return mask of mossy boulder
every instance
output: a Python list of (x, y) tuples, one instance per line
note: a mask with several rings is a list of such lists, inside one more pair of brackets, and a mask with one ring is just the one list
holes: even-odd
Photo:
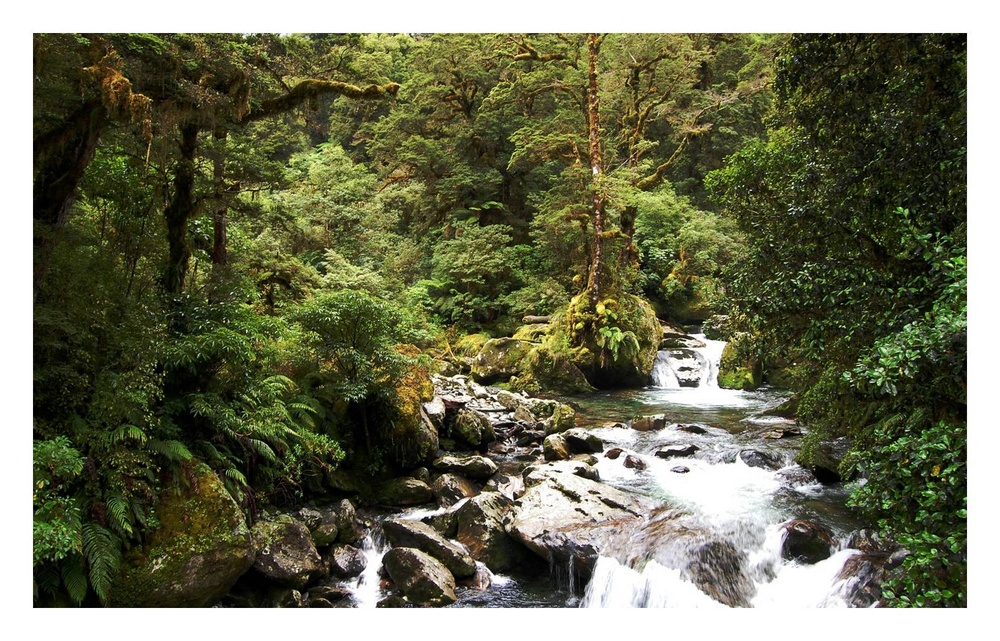
[(309, 530), (306, 525), (286, 513), (276, 517), (259, 521), (252, 527), (252, 535), (255, 547), (258, 551), (252, 570), (268, 580), (289, 588), (301, 590), (314, 580), (327, 574), (327, 569), (316, 549)]
[(484, 345), (473, 361), (471, 373), (476, 382), (487, 385), (509, 381), (511, 377), (520, 374), (524, 366), (524, 361), (534, 346), (531, 342), (508, 338), (497, 338), (489, 341)]
[(652, 307), (647, 301), (627, 293), (612, 293), (592, 307), (589, 291), (584, 291), (573, 298), (567, 307), (553, 319), (553, 329), (546, 344), (558, 351), (566, 351), (574, 365), (578, 367), (591, 385), (599, 389), (638, 387), (645, 385), (652, 369), (663, 334), (663, 329)]
[(378, 490), (378, 501), (384, 505), (397, 506), (409, 506), (418, 505), (435, 501), (433, 490), (426, 482), (410, 477), (401, 477), (385, 481)]
[(512, 384), (512, 389), (523, 392), (536, 393), (546, 392), (573, 395), (585, 394), (596, 391), (581, 370), (575, 365), (567, 352), (555, 350), (546, 345), (541, 345), (531, 350), (522, 364), (522, 372)]
[(730, 341), (734, 333), (730, 316), (726, 315), (713, 315), (706, 319), (702, 326), (702, 332), (708, 339), (713, 340)]
[(516, 340), (521, 340), (531, 342), (540, 343), (544, 341), (551, 329), (551, 325), (547, 323), (543, 324), (536, 324), (524, 325), (519, 328), (513, 333), (512, 338)]
[(455, 591), (456, 586), (454, 577), (442, 563), (426, 553), (414, 548), (394, 547), (387, 552), (383, 558), (383, 563), (389, 576), (406, 597), (407, 601), (419, 606), (439, 607), (455, 602), (457, 598)]
[(396, 348), (400, 353), (413, 359), (410, 365), (396, 383), (394, 396), (391, 402), (389, 427), (388, 432), (389, 454), (396, 462), (405, 467), (410, 467), (425, 461), (435, 453), (439, 446), (439, 437), (437, 429), (422, 405), (434, 399), (434, 386), (430, 376), (430, 366), (421, 362), (419, 349), (411, 345), (403, 345)]
[(721, 388), (730, 389), (753, 390), (758, 388), (762, 381), (762, 368), (760, 359), (756, 356), (752, 337), (748, 334), (738, 332), (724, 347), (719, 366), (718, 383)]
[(156, 510), (161, 526), (149, 536), (141, 547), (134, 548), (126, 553), (121, 570), (115, 580), (111, 592), (111, 606), (116, 607), (205, 607), (215, 604), (255, 562), (255, 551), (244, 515), (217, 475), (203, 463), (193, 465), (191, 486), (166, 489), (159, 498)]
[(479, 449), (485, 449), (487, 445), (497, 439), (493, 425), (488, 416), (478, 411), (462, 408), (456, 415), (452, 429), (452, 435), (466, 445)]

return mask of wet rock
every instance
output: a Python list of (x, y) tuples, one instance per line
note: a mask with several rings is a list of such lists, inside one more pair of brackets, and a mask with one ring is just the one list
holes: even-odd
[(546, 461), (565, 460), (571, 456), (570, 448), (566, 438), (561, 434), (551, 434), (545, 437), (542, 445), (544, 457)]
[(446, 407), (443, 399), (439, 396), (435, 395), (431, 401), (423, 403), (423, 409), (428, 418), (439, 431), (445, 426)]
[(756, 589), (748, 571), (749, 564), (745, 553), (741, 552), (730, 541), (710, 541), (695, 548), (692, 555), (694, 560), (687, 566), (686, 571), (695, 585), (704, 592), (719, 602), (732, 607), (750, 607), (749, 599), (755, 594)]
[(436, 479), (431, 486), (437, 500), (438, 505), (445, 508), (450, 507), (463, 499), (476, 495), (479, 491), (479, 487), (471, 481), (459, 475), (445, 473)]
[(367, 560), (362, 550), (349, 545), (333, 546), (325, 558), (329, 565), (331, 574), (341, 578), (350, 578), (359, 576), (364, 570), (367, 564)]
[(424, 504), (435, 500), (433, 491), (427, 483), (411, 477), (402, 477), (386, 481), (379, 490), (379, 501), (384, 504), (394, 506), (408, 506)]
[(627, 454), (624, 460), (624, 467), (631, 469), (642, 470), (647, 468), (646, 462), (637, 456), (631, 454)]
[(694, 424), (674, 424), (673, 426), (676, 430), (685, 432), (693, 434), (704, 434), (708, 431), (701, 426)]
[(444, 564), (454, 577), (464, 577), (473, 575), (476, 569), (475, 562), (468, 552), (457, 544), (446, 539), (431, 527), (419, 521), (400, 519), (388, 519), (383, 524), (383, 530), (390, 543), (396, 547), (415, 548), (427, 553)]
[(661, 415), (654, 415), (635, 418), (630, 425), (631, 428), (638, 431), (653, 431), (663, 429), (667, 424), (665, 416)]
[(694, 455), (700, 448), (692, 444), (687, 445), (669, 446), (655, 452), (655, 456), (659, 458), (665, 459), (681, 457), (689, 457)]
[(383, 557), (383, 563), (390, 577), (403, 593), (408, 601), (417, 605), (433, 607), (447, 605), (456, 601), (455, 588), (455, 578), (440, 561), (418, 549), (403, 547), (396, 547), (389, 550)]
[(309, 603), (311, 607), (315, 607), (314, 602), (315, 599), (322, 599), (331, 605), (322, 607), (332, 607), (332, 604), (350, 597), (352, 593), (350, 589), (341, 586), (322, 585), (311, 588), (308, 592)]
[(752, 467), (776, 470), (782, 467), (780, 460), (774, 454), (762, 452), (757, 450), (743, 450), (739, 452), (739, 459), (748, 466)]
[(801, 563), (814, 564), (827, 558), (831, 555), (833, 546), (833, 538), (829, 531), (821, 525), (810, 521), (800, 520), (793, 520), (781, 526), (785, 533), (782, 545), (782, 557), (787, 560), (794, 560)]
[(806, 468), (797, 465), (783, 468), (777, 471), (775, 475), (777, 479), (785, 485), (792, 489), (817, 483), (818, 481), (814, 474)]
[(507, 530), (513, 520), (514, 501), (498, 492), (485, 492), (470, 499), (457, 510), (457, 540), (465, 545), (473, 559), (482, 563), (495, 573), (501, 573), (528, 566), (533, 557), (525, 547), (509, 535)]
[(546, 434), (561, 433), (573, 428), (575, 425), (575, 411), (571, 406), (564, 404), (557, 404), (550, 416), (542, 420), (544, 430)]
[(603, 451), (604, 445), (602, 440), (597, 436), (585, 429), (574, 428), (562, 433), (572, 453), (598, 453)]
[(681, 387), (698, 387), (702, 377), (702, 373), (708, 364), (704, 356), (699, 352), (692, 349), (679, 348), (666, 350), (669, 363), (675, 374)]
[(404, 608), (411, 607), (411, 605), (403, 595), (390, 595), (379, 601), (376, 607), (379, 608)]
[(881, 586), (885, 579), (885, 572), (887, 568), (887, 559), (885, 555), (873, 554), (859, 554), (850, 557), (844, 564), (835, 581), (844, 581), (846, 592), (845, 598), (851, 607), (862, 608), (871, 607), (880, 601), (882, 597)]
[(343, 499), (338, 505), (310, 506), (303, 507), (295, 513), (296, 518), (306, 525), (318, 550), (338, 543), (351, 543), (359, 539), (361, 535), (356, 520), (356, 513), (354, 507), (349, 500)]
[(312, 581), (327, 574), (328, 570), (317, 551), (307, 526), (288, 515), (281, 515), (271, 520), (262, 520), (257, 522), (252, 529), (254, 544), (258, 551), (256, 559), (252, 567), (254, 571), (270, 581), (295, 589), (302, 589)]
[(676, 466), (672, 468), (671, 467), (671, 471), (675, 473), (687, 473), (691, 470), (688, 467), (684, 466)]
[(498, 338), (487, 341), (474, 359), (471, 370), (472, 375), (477, 382), (485, 385), (508, 381), (511, 376), (519, 375), (524, 367), (523, 363), (529, 352), (534, 346), (531, 342), (507, 338)]
[(487, 480), (497, 472), (497, 465), (489, 458), (482, 456), (443, 456), (433, 461), (432, 465), (437, 471), (458, 474), (470, 479)]
[(598, 482), (577, 476), (575, 465), (569, 461), (529, 467), (525, 472), (525, 493), (516, 504), (513, 520), (509, 530), (509, 534), (541, 558), (562, 567), (573, 567), (576, 575), (582, 578), (590, 576), (602, 546), (606, 540), (620, 530), (642, 522), (647, 509), (639, 498)]
[(842, 480), (839, 469), (840, 464), (850, 448), (850, 441), (846, 436), (837, 439), (822, 441), (815, 447), (801, 451), (796, 458), (796, 462), (811, 470), (821, 483), (828, 484), (838, 483)]
[(613, 460), (618, 458), (624, 451), (621, 447), (613, 447), (605, 452), (605, 457)]

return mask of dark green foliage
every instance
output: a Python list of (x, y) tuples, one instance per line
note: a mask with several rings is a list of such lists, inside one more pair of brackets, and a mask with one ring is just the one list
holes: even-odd
[[(794, 35), (778, 59), (779, 109), (784, 125), (736, 154), (727, 168), (708, 177), (748, 241), (749, 253), (736, 270), (730, 295), (769, 355), (804, 361), (798, 371), (803, 392), (798, 415), (814, 426), (813, 436), (849, 434), (854, 440), (854, 454), (846, 460), (844, 474), (859, 473), (869, 480), (855, 495), (855, 503), (914, 553), (885, 596), (896, 605), (964, 604), (965, 583), (966, 277), (966, 37), (946, 34)], [(946, 483), (937, 475), (948, 469)]]

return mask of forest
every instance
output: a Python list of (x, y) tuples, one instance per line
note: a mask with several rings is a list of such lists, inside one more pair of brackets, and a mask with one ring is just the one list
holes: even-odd
[[(213, 605), (248, 571), (254, 555), (208, 602), (136, 601), (136, 576), (173, 526), (171, 504), (214, 486), (252, 537), (277, 513), (348, 502), (359, 512), (393, 504), (382, 488), (453, 453), (487, 455), (493, 444), (522, 437), (503, 422), (469, 427), (447, 396), (440, 419), (429, 410), (445, 381), (462, 376), (520, 398), (554, 399), (540, 439), (565, 430), (562, 412), (586, 414), (579, 400), (647, 387), (669, 327), (723, 337), (717, 385), (743, 395), (779, 389), (785, 413), (802, 431), (795, 460), (825, 483), (824, 468), (847, 493), (847, 510), (872, 543), (863, 551), (886, 562), (872, 581), (872, 603), (887, 607), (966, 607), (967, 560), (967, 70), (965, 34), (549, 33), (304, 34), (148, 33), (35, 33), (32, 42), (33, 114), (33, 602), (35, 606)], [(183, 515), (185, 536), (204, 537), (194, 511)], [(831, 442), (848, 444), (831, 467), (823, 462)]]

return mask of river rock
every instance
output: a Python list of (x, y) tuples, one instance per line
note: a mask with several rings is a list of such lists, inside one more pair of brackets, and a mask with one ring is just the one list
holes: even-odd
[(440, 561), (418, 549), (402, 547), (394, 547), (383, 556), (383, 563), (389, 575), (409, 601), (417, 605), (434, 607), (447, 605), (456, 601), (455, 586), (455, 578)]
[(627, 454), (625, 458), (623, 463), (625, 468), (640, 470), (644, 470), (647, 466), (644, 460), (643, 460), (637, 456), (631, 454)]
[(498, 492), (484, 492), (464, 503), (456, 512), (458, 521), (457, 540), (465, 545), (473, 559), (482, 563), (495, 573), (503, 573), (514, 569), (526, 567), (534, 557), (522, 544), (512, 538), (507, 531), (513, 520), (514, 501)]
[(704, 356), (699, 352), (692, 349), (680, 348), (666, 350), (669, 364), (677, 376), (678, 382), (681, 387), (699, 387), (703, 371), (708, 365)]
[(665, 459), (681, 457), (690, 457), (701, 448), (692, 444), (687, 445), (683, 445), (669, 446), (659, 450), (655, 454), (656, 457)]
[(439, 471), (459, 474), (470, 479), (487, 480), (497, 472), (498, 466), (490, 459), (483, 456), (449, 456), (438, 457), (433, 461), (432, 466)]
[(703, 341), (686, 334), (680, 334), (664, 332), (663, 338), (660, 343), (659, 350), (667, 350), (683, 348), (694, 349), (703, 348), (707, 345)]
[(326, 575), (328, 570), (317, 551), (307, 527), (289, 515), (280, 515), (270, 520), (260, 520), (253, 526), (252, 533), (254, 544), (258, 551), (255, 562), (252, 567), (254, 571), (269, 580), (284, 586), (296, 589), (302, 589), (315, 579)]
[(672, 427), (677, 430), (693, 434), (706, 434), (707, 430), (699, 425), (693, 424), (674, 424)]
[(640, 431), (654, 431), (663, 429), (667, 424), (665, 415), (654, 415), (652, 416), (645, 416), (636, 418), (631, 422), (630, 427), (635, 430)]
[(562, 433), (569, 447), (571, 452), (585, 454), (602, 452), (604, 448), (604, 443), (598, 436), (587, 430), (579, 428), (574, 428)]
[(846, 455), (850, 448), (850, 440), (846, 437), (822, 441), (808, 451), (801, 449), (795, 461), (810, 470), (821, 483), (828, 484), (838, 483), (842, 480), (839, 468), (841, 462)]
[(738, 455), (741, 461), (750, 467), (762, 468), (767, 469), (776, 470), (782, 467), (781, 462), (776, 455), (755, 450), (741, 450)]
[(671, 467), (671, 471), (675, 473), (681, 473), (681, 474), (690, 472), (689, 468), (685, 466), (676, 466), (672, 468)]
[(445, 426), (446, 407), (443, 399), (436, 394), (430, 401), (423, 403), (423, 410), (428, 418), (439, 431)]
[(761, 385), (763, 368), (760, 359), (755, 355), (758, 350), (753, 337), (747, 333), (736, 333), (725, 346), (721, 356), (718, 374), (718, 383), (720, 388), (728, 389), (755, 390)]
[(325, 558), (329, 566), (331, 574), (341, 578), (349, 578), (359, 576), (364, 570), (367, 565), (367, 559), (363, 551), (355, 547), (348, 545), (340, 545), (331, 548)]
[(573, 428), (575, 425), (575, 411), (571, 406), (560, 403), (555, 406), (550, 416), (542, 419), (544, 430), (546, 434), (561, 433)]
[(431, 485), (433, 491), (439, 506), (445, 508), (450, 507), (463, 499), (476, 495), (481, 489), (471, 481), (459, 475), (447, 473), (438, 477)]
[(571, 451), (568, 443), (565, 437), (561, 434), (551, 434), (546, 436), (542, 444), (544, 458), (548, 461), (563, 460), (569, 459), (571, 455)]
[(605, 453), (605, 457), (613, 460), (618, 458), (624, 451), (621, 447), (614, 447), (609, 449)]
[(444, 564), (454, 577), (465, 577), (473, 575), (476, 569), (475, 562), (469, 553), (461, 546), (444, 538), (433, 528), (419, 521), (400, 519), (388, 519), (383, 524), (383, 530), (390, 543), (396, 547), (415, 548), (427, 553)]
[(645, 506), (638, 498), (609, 486), (575, 475), (575, 465), (569, 461), (529, 467), (524, 473), (526, 491), (516, 503), (513, 519), (509, 531), (514, 538), (540, 557), (561, 567), (573, 567), (576, 577), (589, 577), (604, 542), (618, 530), (631, 527), (644, 520)]
[(485, 414), (476, 410), (463, 408), (458, 410), (451, 433), (462, 442), (473, 448), (483, 450), (497, 438), (490, 418)]
[(307, 506), (302, 508), (295, 513), (295, 517), (308, 527), (316, 548), (321, 549), (337, 543), (352, 543), (359, 539), (361, 535), (356, 518), (356, 513), (354, 507), (348, 499), (344, 499), (337, 505), (315, 506)]
[(379, 501), (383, 504), (393, 506), (407, 506), (418, 505), (435, 501), (433, 490), (427, 483), (411, 477), (400, 477), (383, 483), (379, 492)]
[(794, 520), (783, 525), (784, 535), (782, 546), (782, 557), (788, 560), (795, 560), (802, 563), (813, 564), (828, 558), (831, 554), (834, 545), (832, 536), (826, 528), (814, 522), (802, 520)]
[(147, 535), (142, 545), (134, 547), (125, 554), (120, 571), (113, 581), (110, 600), (112, 607), (174, 608), (211, 606), (226, 594), (254, 562), (255, 553), (250, 532), (242, 512), (219, 478), (207, 465), (198, 462), (191, 467), (195, 482), (189, 488), (182, 486), (166, 488), (161, 494), (157, 506), (158, 528)]

